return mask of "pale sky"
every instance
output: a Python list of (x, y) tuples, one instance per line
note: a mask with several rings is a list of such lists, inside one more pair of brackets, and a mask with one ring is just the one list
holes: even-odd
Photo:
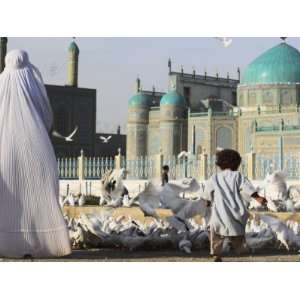
[[(264, 51), (281, 42), (280, 38), (234, 38), (230, 48), (223, 48), (220, 42), (213, 38), (79, 38), (75, 40), (80, 48), (79, 65), (79, 87), (95, 88), (97, 92), (97, 131), (107, 132), (115, 131), (118, 124), (125, 128), (127, 114), (128, 100), (134, 92), (136, 76), (140, 76), (143, 89), (151, 89), (154, 84), (157, 91), (166, 91), (168, 74), (167, 63), (169, 56), (172, 60), (172, 69), (179, 71), (182, 64), (185, 72), (191, 73), (194, 66), (197, 74), (203, 74), (205, 67), (209, 75), (214, 75), (218, 70), (221, 76), (226, 76), (228, 71), (233, 79), (237, 77), (236, 69), (240, 66), (242, 75), (247, 65), (255, 58)], [(71, 38), (22, 38), (8, 38), (8, 49), (20, 48), (28, 51), (32, 63), (36, 65), (42, 73), (45, 83), (62, 85), (66, 84), (67, 72), (67, 51)], [(288, 38), (287, 42), (300, 50), (300, 38)]]

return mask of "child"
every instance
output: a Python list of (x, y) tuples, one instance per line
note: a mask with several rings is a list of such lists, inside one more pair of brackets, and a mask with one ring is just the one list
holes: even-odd
[(205, 188), (205, 199), (212, 202), (212, 209), (210, 223), (210, 235), (211, 253), (214, 257), (215, 261), (221, 261), (221, 255), (224, 239), (227, 237), (230, 241), (233, 248), (237, 254), (241, 254), (247, 249), (245, 243), (245, 228), (248, 217), (248, 212), (240, 193), (241, 191), (256, 199), (259, 203), (266, 204), (266, 199), (258, 195), (255, 189), (248, 179), (243, 176), (238, 170), (241, 162), (241, 157), (238, 152), (230, 149), (225, 149), (216, 153), (216, 164), (222, 171), (213, 175), (207, 182)]
[(169, 167), (168, 165), (164, 165), (162, 168), (162, 173), (161, 178), (162, 186), (163, 186), (168, 183), (168, 177)]

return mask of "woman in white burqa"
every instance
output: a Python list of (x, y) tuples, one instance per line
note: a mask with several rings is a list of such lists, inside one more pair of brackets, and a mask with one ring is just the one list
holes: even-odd
[(63, 256), (69, 254), (71, 250), (67, 228), (58, 201), (59, 192), (57, 162), (49, 136), (52, 125), (52, 112), (40, 72), (29, 61), (27, 53), (21, 50), (12, 50), (6, 55), (5, 62), (6, 66), (0, 77), (0, 256), (11, 257), (21, 257), (25, 256), (40, 257)]

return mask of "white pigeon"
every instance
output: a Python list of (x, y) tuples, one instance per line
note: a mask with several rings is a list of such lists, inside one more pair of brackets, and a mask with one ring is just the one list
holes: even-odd
[(75, 247), (81, 245), (79, 244), (84, 242), (84, 235), (82, 227), (79, 225), (80, 226), (76, 226), (76, 228), (71, 230), (69, 230), (69, 236), (73, 247)]
[(171, 225), (171, 227), (177, 230), (177, 233), (183, 233), (188, 231), (188, 226), (182, 220), (178, 219), (179, 218), (175, 216), (171, 216), (166, 218), (167, 222)]
[(179, 211), (187, 204), (189, 200), (184, 199), (179, 196), (177, 189), (177, 187), (170, 183), (169, 183), (164, 186), (163, 187), (160, 194), (160, 202), (163, 208), (170, 209), (175, 213)]
[(230, 39), (227, 37), (215, 37), (215, 39), (220, 40), (223, 45), (224, 48), (226, 48), (230, 46), (232, 42), (232, 39)]
[(186, 252), (184, 253), (190, 254), (191, 252), (192, 245), (191, 241), (184, 239), (180, 241), (178, 246), (180, 250)]
[(271, 174), (267, 175), (264, 181), (264, 185), (265, 197), (268, 200), (280, 200), (282, 201), (288, 198), (288, 191), (286, 181), (286, 175), (284, 172), (280, 171), (276, 171)]
[(84, 206), (85, 202), (85, 197), (82, 193), (78, 200), (78, 205), (80, 206)]
[(142, 247), (142, 245), (146, 242), (147, 238), (148, 237), (134, 236), (128, 236), (120, 235), (119, 238), (120, 241), (122, 246), (126, 248), (130, 251), (133, 251), (138, 248)]
[(207, 215), (208, 209), (206, 201), (205, 201), (201, 199), (199, 200), (190, 200), (177, 212), (176, 216), (183, 220), (189, 219), (197, 215), (200, 215), (204, 217)]
[(112, 137), (113, 136), (103, 137), (105, 136), (100, 136), (100, 138), (103, 142), (104, 143), (108, 143), (109, 141)]
[(65, 203), (69, 204), (71, 206), (75, 206), (75, 198), (73, 194), (71, 192), (65, 199)]
[(122, 205), (122, 196), (125, 187), (123, 183), (123, 179), (125, 178), (126, 174), (126, 170), (122, 168), (123, 169), (117, 169), (111, 170), (104, 175), (101, 181), (101, 193), (100, 198), (101, 198), (100, 202), (106, 202), (106, 204), (117, 207)]
[(186, 151), (183, 151), (179, 153), (177, 157), (179, 159), (186, 157), (189, 157), (191, 153)]
[(294, 234), (292, 230), (282, 222), (279, 220), (273, 217), (266, 215), (261, 215), (260, 218), (263, 222), (270, 226), (270, 227), (274, 233), (275, 233), (277, 238), (281, 243), (287, 250), (290, 250), (290, 246), (294, 241)]
[(254, 199), (252, 199), (249, 204), (249, 208), (248, 206), (249, 210), (255, 209), (253, 210), (261, 210), (263, 209), (263, 205)]
[(136, 199), (136, 198), (133, 197), (131, 198), (130, 199), (128, 195), (124, 195), (123, 198), (123, 206), (126, 207), (131, 207), (134, 203)]
[(273, 242), (274, 242), (274, 236), (270, 234), (271, 235), (252, 235), (246, 234), (245, 236), (247, 247), (252, 251), (250, 252), (255, 253), (257, 250), (265, 248)]
[(59, 203), (61, 207), (63, 207), (65, 203), (65, 197), (61, 195), (59, 195)]
[(300, 200), (294, 203), (294, 208), (296, 211), (300, 210)]
[(65, 141), (70, 142), (74, 141), (73, 140), (73, 137), (76, 133), (78, 129), (78, 126), (76, 126), (72, 133), (66, 137), (65, 136)]
[(99, 198), (99, 206), (102, 206), (106, 204), (107, 203), (106, 199), (102, 194)]
[(278, 209), (273, 200), (269, 199), (267, 201), (267, 207), (270, 211), (277, 212), (278, 212)]
[(139, 194), (136, 198), (142, 211), (143, 211), (146, 216), (152, 216), (156, 218), (158, 217), (158, 216), (155, 210), (161, 206), (160, 201), (160, 193), (161, 187), (154, 186), (154, 184), (150, 182), (147, 186), (144, 191)]
[(293, 230), (295, 235), (298, 236), (300, 235), (300, 224), (296, 222), (293, 222), (292, 227)]
[(68, 228), (73, 229), (75, 228), (75, 219), (73, 218), (69, 218), (67, 226)]
[(86, 227), (88, 231), (89, 231), (96, 236), (102, 238), (106, 236), (105, 232), (101, 231), (102, 225), (98, 218), (92, 214), (82, 214), (80, 217), (80, 224), (81, 224)]
[(192, 237), (192, 242), (193, 248), (201, 249), (202, 248), (209, 243), (209, 235), (207, 230), (201, 230), (196, 232), (196, 236), (195, 233), (193, 239)]
[(258, 221), (254, 218), (250, 220), (249, 223), (250, 223), (249, 232), (259, 233), (261, 231), (261, 227)]
[(196, 193), (200, 192), (201, 188), (199, 182), (194, 178), (185, 178), (185, 179), (174, 181), (167, 184), (177, 195), (179, 195), (183, 193), (187, 194), (188, 193)]
[(61, 134), (54, 130), (52, 133), (53, 136), (64, 140), (67, 142), (71, 142), (73, 141), (73, 137), (76, 133), (78, 129), (78, 126), (76, 126), (72, 133), (70, 135), (66, 136), (61, 135)]
[(286, 202), (286, 211), (289, 212), (295, 212), (295, 209), (293, 201), (291, 199), (287, 199)]
[(291, 185), (288, 190), (288, 198), (294, 201), (295, 202), (300, 201), (300, 186), (298, 185)]
[(122, 197), (118, 197), (120, 198), (111, 199), (108, 203), (108, 205), (116, 208), (117, 207), (121, 207), (123, 202), (123, 201)]

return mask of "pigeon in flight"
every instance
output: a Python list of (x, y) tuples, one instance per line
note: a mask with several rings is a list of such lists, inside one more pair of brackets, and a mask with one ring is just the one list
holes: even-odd
[(230, 46), (232, 42), (232, 39), (230, 39), (226, 37), (215, 37), (215, 39), (220, 40), (223, 45), (224, 48), (226, 48)]
[(100, 138), (103, 142), (104, 143), (108, 143), (109, 141), (112, 137), (113, 136), (103, 137), (105, 136), (100, 136)]
[(76, 126), (72, 133), (70, 135), (66, 136), (61, 135), (61, 134), (56, 131), (54, 131), (53, 130), (52, 135), (55, 137), (65, 140), (67, 142), (71, 142), (73, 141), (73, 137), (76, 133), (78, 129), (78, 126)]
[(186, 151), (183, 151), (178, 154), (178, 159), (184, 158), (185, 157), (189, 157), (191, 153)]

